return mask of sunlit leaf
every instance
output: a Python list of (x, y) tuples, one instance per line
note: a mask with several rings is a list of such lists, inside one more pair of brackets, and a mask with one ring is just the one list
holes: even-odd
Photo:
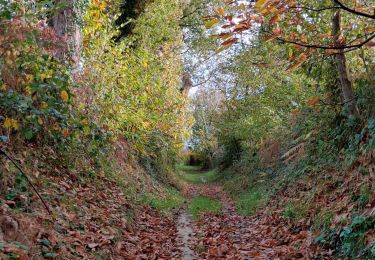
[(67, 102), (69, 98), (69, 96), (67, 92), (68, 91), (63, 90), (60, 92), (60, 96), (63, 101)]
[(313, 106), (319, 103), (320, 101), (321, 100), (317, 97), (315, 97), (311, 99), (306, 102), (306, 106)]
[(281, 16), (278, 14), (274, 15), (270, 20), (270, 24), (273, 24), (279, 20)]
[(10, 129), (12, 126), (12, 119), (8, 117), (7, 117), (4, 122), (4, 126), (6, 129)]
[(255, 5), (254, 7), (257, 8), (261, 8), (270, 0), (258, 0)]
[(222, 6), (220, 7), (216, 9), (215, 8), (215, 13), (220, 16), (224, 16), (225, 15), (225, 11), (223, 7)]
[(363, 30), (368, 33), (375, 32), (375, 27), (368, 27)]
[(218, 19), (214, 19), (212, 20), (211, 20), (205, 23), (205, 27), (208, 28), (209, 28), (220, 22), (220, 20)]

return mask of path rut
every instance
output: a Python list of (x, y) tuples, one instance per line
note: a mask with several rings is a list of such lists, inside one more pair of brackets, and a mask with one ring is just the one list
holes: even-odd
[(178, 236), (180, 243), (180, 248), (182, 255), (182, 259), (187, 260), (191, 260), (196, 259), (196, 257), (194, 251), (190, 248), (194, 247), (192, 242), (194, 234), (193, 231), (191, 224), (190, 218), (186, 211), (182, 211), (179, 216), (177, 227), (178, 231)]

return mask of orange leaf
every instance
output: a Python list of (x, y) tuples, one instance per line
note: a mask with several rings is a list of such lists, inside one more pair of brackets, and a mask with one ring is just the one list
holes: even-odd
[(234, 33), (222, 33), (216, 36), (221, 39), (226, 39), (234, 35), (232, 34)]
[(273, 35), (268, 35), (264, 37), (264, 41), (267, 42), (275, 38), (274, 37)]
[(270, 20), (270, 24), (273, 24), (279, 20), (281, 16), (278, 14), (274, 15)]
[(69, 129), (65, 128), (63, 130), (63, 135), (66, 139), (69, 135)]
[(229, 45), (229, 46), (235, 43), (235, 41), (236, 43), (238, 39), (236, 38), (233, 38), (229, 39), (225, 41), (222, 43), (221, 44), (222, 46), (226, 46)]
[(375, 32), (375, 27), (368, 27), (363, 30), (366, 32)]
[(277, 36), (281, 34), (281, 28), (279, 24), (275, 24), (277, 25), (272, 29), (272, 33)]
[(67, 92), (68, 91), (63, 90), (60, 92), (60, 96), (63, 101), (67, 102), (69, 98), (69, 96)]
[(224, 25), (220, 28), (225, 29), (229, 28), (234, 26), (231, 24), (226, 24), (228, 25)]
[(320, 99), (317, 97), (315, 97), (311, 99), (306, 102), (306, 106), (314, 106), (320, 102)]

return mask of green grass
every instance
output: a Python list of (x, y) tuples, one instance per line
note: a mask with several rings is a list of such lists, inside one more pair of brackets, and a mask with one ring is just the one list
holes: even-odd
[(213, 213), (219, 213), (222, 207), (222, 204), (217, 200), (202, 196), (199, 196), (193, 199), (192, 199), (190, 203), (188, 208), (188, 212), (195, 218), (197, 218), (201, 215), (208, 212)]
[(201, 171), (199, 166), (178, 165), (177, 168), (180, 172), (179, 177), (188, 182), (199, 184), (207, 183), (216, 181), (220, 176), (219, 176), (215, 170), (205, 171)]
[(331, 224), (334, 217), (334, 213), (330, 210), (328, 209), (324, 209), (316, 215), (313, 220), (312, 230), (315, 231), (325, 231), (329, 229)]
[(201, 166), (193, 166), (181, 164), (179, 164), (178, 166), (177, 164), (177, 169), (181, 171), (183, 171), (189, 173), (195, 173), (200, 171), (201, 170)]
[(257, 209), (258, 208), (265, 205), (267, 201), (267, 198), (259, 192), (250, 192), (246, 193), (242, 193), (236, 200), (236, 208), (238, 212), (242, 215), (250, 215), (255, 213)]
[(156, 196), (147, 195), (143, 195), (142, 202), (149, 205), (153, 208), (157, 209), (158, 210), (162, 213), (167, 213), (173, 209), (177, 209), (178, 208), (185, 202), (185, 198), (177, 191), (173, 189), (168, 189), (166, 198), (160, 198)]
[(283, 213), (283, 217), (286, 218), (295, 220), (299, 220), (306, 217), (308, 213), (308, 205), (304, 203), (300, 202), (289, 202), (285, 207)]

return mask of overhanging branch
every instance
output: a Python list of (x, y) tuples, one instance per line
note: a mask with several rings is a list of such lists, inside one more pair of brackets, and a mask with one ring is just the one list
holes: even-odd
[(375, 19), (375, 10), (374, 8), (374, 12), (373, 14), (363, 13), (365, 12), (360, 12), (354, 9), (352, 9), (348, 7), (342, 3), (338, 0), (333, 0), (336, 4), (340, 6), (340, 8), (346, 11), (356, 15), (365, 17), (373, 19)]
[(277, 40), (283, 43), (288, 43), (293, 44), (304, 47), (309, 48), (321, 49), (330, 50), (336, 50), (355, 49), (360, 48), (370, 41), (375, 38), (375, 33), (370, 36), (370, 37), (363, 41), (357, 44), (348, 45), (336, 46), (326, 46), (322, 45), (310, 44), (294, 41), (288, 40), (280, 37), (276, 37)]

